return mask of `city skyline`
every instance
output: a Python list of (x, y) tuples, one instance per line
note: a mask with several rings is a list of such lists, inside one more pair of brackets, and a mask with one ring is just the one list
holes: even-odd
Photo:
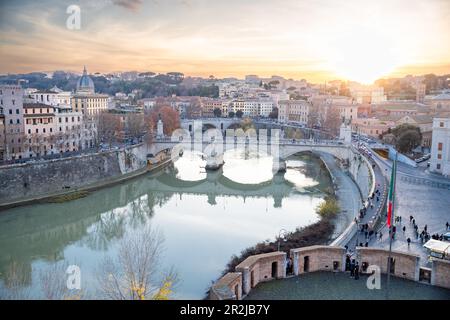
[[(450, 15), (450, 4), (445, 0), (380, 2), (358, 1), (320, 1), (312, 3), (308, 1), (287, 1), (281, 6), (272, 1), (222, 2), (209, 2), (192, 0), (156, 1), (124, 0), (102, 1), (94, 4), (81, 0), (77, 1), (62, 1), (55, 5), (47, 1), (36, 3), (29, 1), (2, 3), (0, 30), (1, 73), (23, 73), (48, 70), (79, 70), (81, 65), (88, 65), (90, 71), (105, 73), (122, 70), (131, 70), (161, 72), (178, 71), (190, 76), (243, 77), (248, 74), (256, 74), (262, 77), (277, 75), (297, 79), (305, 78), (314, 83), (340, 79), (369, 83), (379, 78), (432, 73), (439, 74), (450, 73), (450, 41), (447, 22)], [(81, 30), (71, 30), (66, 27), (67, 8), (74, 4), (80, 6)]]

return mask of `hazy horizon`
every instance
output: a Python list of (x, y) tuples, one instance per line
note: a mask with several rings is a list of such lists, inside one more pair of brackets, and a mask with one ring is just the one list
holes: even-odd
[[(306, 79), (311, 82), (320, 83), (337, 79), (371, 83), (376, 79), (409, 75), (440, 74), (450, 73), (450, 0), (430, 0), (364, 1), (358, 0), (332, 1), (328, 0), (306, 1), (235, 0), (223, 1), (188, 0), (108, 0), (92, 2), (86, 0), (38, 1), (20, 0), (0, 2), (0, 73), (41, 72), (45, 70), (65, 70), (79, 73), (85, 64), (90, 73), (108, 73), (120, 70), (152, 71), (156, 73), (181, 72), (188, 76), (243, 77), (249, 74), (256, 74), (262, 77), (278, 75), (288, 79)], [(77, 31), (66, 28), (67, 8), (74, 4), (80, 7), (81, 28)]]

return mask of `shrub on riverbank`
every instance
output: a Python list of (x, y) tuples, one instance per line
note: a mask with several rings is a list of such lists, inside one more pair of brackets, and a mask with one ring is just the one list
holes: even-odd
[(327, 196), (324, 202), (320, 203), (316, 208), (316, 213), (320, 215), (321, 217), (330, 218), (334, 217), (338, 213), (340, 212), (340, 207), (338, 203), (337, 199), (331, 196)]
[(78, 192), (73, 192), (71, 193), (58, 196), (52, 197), (46, 200), (45, 202), (54, 203), (61, 203), (70, 201), (82, 198), (87, 196), (90, 193), (87, 191), (76, 191)]

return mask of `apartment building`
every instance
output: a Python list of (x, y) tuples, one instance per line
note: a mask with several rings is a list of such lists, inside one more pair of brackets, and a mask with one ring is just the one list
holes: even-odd
[(3, 159), (21, 159), (23, 152), (24, 129), (23, 106), (23, 96), (24, 92), (20, 85), (2, 85), (0, 88), (0, 104), (3, 126), (3, 151), (1, 151)]
[(310, 103), (304, 100), (283, 100), (278, 102), (278, 120), (281, 122), (287, 122), (292, 121), (304, 124), (308, 123), (308, 118), (311, 105)]

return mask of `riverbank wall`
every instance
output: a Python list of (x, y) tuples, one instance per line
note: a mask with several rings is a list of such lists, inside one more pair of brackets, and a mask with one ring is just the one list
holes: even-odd
[[(339, 272), (346, 272), (346, 251), (344, 247), (315, 245), (313, 246), (291, 249), (289, 255), (293, 265), (291, 274), (286, 274), (286, 253), (282, 252), (254, 255), (247, 258), (231, 272), (226, 274), (213, 284), (208, 298), (212, 300), (240, 300), (244, 298), (261, 282), (285, 278), (289, 276), (297, 276), (307, 273), (320, 271)], [(405, 252), (393, 251), (390, 255), (389, 250), (357, 247), (356, 252), (357, 261), (361, 267), (361, 273), (369, 275), (373, 272), (374, 268), (379, 269), (382, 274), (386, 274), (388, 258), (390, 257), (395, 260), (395, 266), (390, 275), (413, 281), (425, 283), (444, 288), (450, 289), (450, 261), (435, 259), (431, 261), (432, 269), (425, 268), (432, 274), (429, 278), (423, 279), (419, 260), (419, 256)]]
[(6, 208), (46, 198), (83, 190), (94, 190), (104, 186), (120, 182), (129, 179), (147, 172), (147, 144), (140, 144), (116, 150), (82, 155), (78, 156), (47, 161), (8, 165), (0, 167), (0, 208)]

